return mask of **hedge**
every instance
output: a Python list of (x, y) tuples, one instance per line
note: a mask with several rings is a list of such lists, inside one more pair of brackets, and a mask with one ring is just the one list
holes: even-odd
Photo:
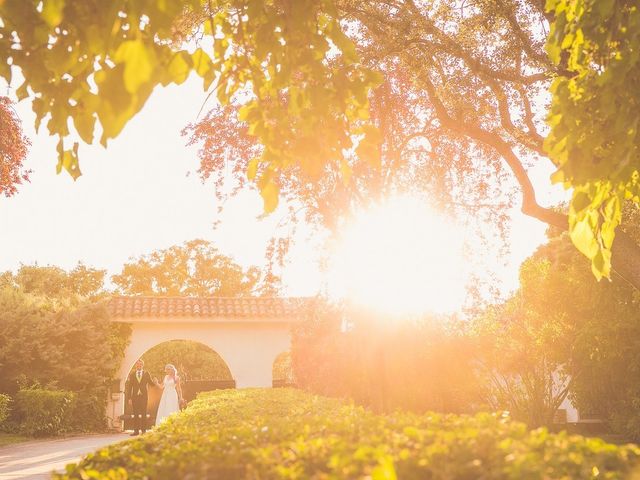
[(0, 394), (0, 430), (4, 427), (5, 422), (9, 416), (11, 399), (8, 395)]
[(398, 413), (390, 415), (376, 415), (360, 407), (290, 389), (248, 389), (211, 392), (201, 395), (186, 409), (146, 435), (104, 448), (88, 456), (79, 465), (69, 465), (65, 474), (54, 475), (56, 479), (103, 478), (117, 479), (170, 478), (195, 479), (301, 479), (311, 478), (434, 479), (534, 479), (587, 478), (610, 479), (625, 478), (640, 458), (640, 449), (635, 446), (616, 446), (599, 439), (550, 433), (544, 429), (529, 431), (524, 424), (510, 421), (497, 414), (484, 413), (473, 416)]
[(71, 416), (74, 410), (76, 396), (73, 392), (38, 388), (22, 389), (15, 395), (14, 404), (14, 413), (18, 426), (18, 431), (23, 434), (35, 436), (56, 435), (71, 430)]

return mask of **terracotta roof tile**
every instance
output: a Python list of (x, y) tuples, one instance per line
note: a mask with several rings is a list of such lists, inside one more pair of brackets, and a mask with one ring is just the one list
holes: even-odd
[(305, 298), (286, 298), (252, 297), (235, 298), (225, 297), (154, 297), (114, 296), (109, 301), (109, 311), (113, 317), (142, 317), (155, 316), (162, 317), (173, 316), (220, 317), (287, 317), (299, 315), (312, 299)]

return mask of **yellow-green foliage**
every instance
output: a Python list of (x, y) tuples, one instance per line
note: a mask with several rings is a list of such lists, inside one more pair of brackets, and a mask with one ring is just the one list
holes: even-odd
[(2, 427), (9, 414), (10, 410), (11, 399), (8, 395), (0, 394), (0, 428)]
[(640, 204), (640, 134), (638, 129), (640, 100), (640, 91), (637, 87), (640, 70), (638, 59), (640, 44), (640, 10), (637, 0), (547, 0), (546, 8), (554, 17), (547, 43), (548, 56), (564, 71), (554, 81), (551, 87), (552, 103), (547, 119), (551, 130), (544, 143), (548, 155), (558, 168), (552, 179), (574, 189), (569, 211), (569, 222), (571, 238), (576, 247), (592, 261), (592, 269), (597, 278), (610, 277), (612, 248), (616, 229), (622, 220), (622, 206), (627, 199)]
[(475, 416), (394, 414), (376, 415), (360, 407), (290, 389), (261, 390), (250, 389), (214, 392), (202, 395), (186, 410), (147, 435), (105, 448), (89, 456), (77, 466), (69, 466), (66, 474), (54, 476), (59, 480), (72, 478), (151, 479), (177, 478), (208, 479), (335, 479), (358, 478), (387, 479), (548, 479), (627, 478), (640, 455), (640, 449), (634, 446), (615, 446), (598, 439), (549, 433), (544, 429), (530, 431), (522, 424), (509, 421), (495, 414), (484, 413)]
[(71, 417), (74, 413), (77, 397), (75, 393), (69, 391), (38, 388), (30, 388), (19, 391), (15, 397), (15, 414), (18, 425), (19, 432), (26, 435), (37, 436), (56, 435), (71, 430)]

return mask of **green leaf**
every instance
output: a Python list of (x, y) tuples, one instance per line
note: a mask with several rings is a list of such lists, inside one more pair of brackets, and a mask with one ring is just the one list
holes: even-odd
[(193, 66), (196, 72), (199, 76), (204, 78), (207, 74), (213, 67), (213, 63), (210, 57), (200, 48), (199, 48), (192, 54)]
[(603, 277), (610, 278), (611, 268), (611, 251), (607, 249), (601, 249), (594, 257), (592, 261), (592, 271), (594, 275), (600, 281)]
[(154, 71), (157, 64), (157, 59), (153, 47), (147, 47), (143, 41), (139, 40), (130, 40), (122, 43), (118, 48), (114, 56), (114, 61), (125, 64), (123, 76), (124, 86), (129, 93), (135, 94), (142, 85), (151, 80)]
[(570, 225), (570, 236), (572, 241), (578, 250), (590, 259), (593, 259), (600, 249), (594, 230), (590, 222), (590, 215), (585, 215), (582, 219)]
[(260, 192), (263, 199), (264, 207), (264, 213), (268, 214), (273, 212), (277, 208), (279, 200), (279, 187), (272, 181), (268, 181), (261, 187)]
[(65, 5), (65, 0), (43, 0), (43, 4), (41, 16), (44, 21), (49, 27), (54, 28), (60, 24), (63, 18), (63, 12)]
[(397, 477), (392, 458), (385, 456), (379, 460), (379, 464), (372, 470), (371, 477), (372, 480), (397, 480)]
[(25, 81), (17, 88), (16, 92), (16, 96), (18, 99), (20, 101), (29, 96), (28, 87), (27, 89), (28, 85), (27, 81)]
[(257, 158), (253, 158), (248, 164), (247, 171), (247, 177), (249, 181), (253, 181), (256, 177), (258, 166), (261, 160)]
[(180, 51), (174, 55), (169, 64), (167, 69), (171, 81), (177, 84), (183, 83), (188, 77), (193, 65), (191, 55), (185, 51)]
[(96, 109), (103, 131), (101, 142), (105, 147), (108, 138), (115, 138), (137, 110), (134, 102), (134, 98), (125, 90), (123, 83), (123, 74), (124, 68), (122, 64), (109, 71), (102, 70), (96, 73), (96, 82), (99, 88), (100, 96), (100, 102)]
[(64, 150), (59, 153), (59, 159), (57, 167), (57, 173), (59, 174), (63, 168), (69, 173), (74, 180), (81, 176), (81, 171), (80, 171), (77, 153), (78, 149), (78, 143), (74, 143), (73, 150)]
[(85, 143), (90, 144), (93, 142), (96, 118), (93, 114), (85, 112), (80, 112), (73, 116), (74, 125), (80, 136)]

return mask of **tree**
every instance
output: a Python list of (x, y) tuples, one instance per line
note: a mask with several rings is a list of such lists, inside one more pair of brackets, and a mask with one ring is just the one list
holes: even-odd
[(160, 381), (164, 378), (166, 365), (170, 363), (175, 365), (182, 380), (232, 380), (232, 376), (228, 367), (220, 355), (208, 347), (197, 342), (181, 340), (172, 340), (158, 345), (147, 351), (142, 357), (145, 363), (145, 369)]
[(261, 278), (259, 269), (255, 267), (244, 269), (219, 251), (212, 243), (202, 240), (191, 240), (180, 246), (175, 246), (146, 255), (131, 263), (125, 264), (121, 273), (111, 278), (121, 293), (129, 295), (196, 296), (249, 296), (257, 293), (272, 294), (277, 291), (277, 278)]
[[(573, 377), (570, 396), (581, 412), (590, 412), (604, 420), (614, 432), (622, 434), (629, 440), (637, 441), (640, 437), (640, 417), (637, 406), (640, 399), (640, 373), (637, 346), (640, 339), (640, 297), (635, 289), (626, 282), (595, 282), (585, 259), (572, 248), (566, 234), (554, 239), (537, 253), (538, 258), (548, 261), (553, 265), (547, 283), (540, 294), (565, 300), (549, 305), (566, 317), (565, 323), (576, 325), (571, 349), (572, 365), (569, 371)], [(622, 229), (634, 239), (640, 239), (640, 220), (637, 209), (627, 208), (623, 210)]]
[[(547, 156), (541, 97), (554, 79), (575, 76), (571, 66), (544, 51), (549, 23), (555, 19), (540, 0), (481, 1), (468, 5), (453, 1), (434, 4), (411, 0), (402, 2), (335, 0), (307, 0), (266, 3), (256, 0), (235, 0), (228, 2), (165, 2), (157, 0), (140, 5), (136, 2), (46, 2), (5, 0), (0, 7), (1, 55), (22, 72), (26, 81), (16, 90), (20, 99), (31, 94), (38, 124), (49, 114), (48, 131), (60, 137), (58, 169), (66, 168), (74, 177), (79, 175), (77, 145), (65, 147), (70, 118), (84, 142), (93, 142), (96, 121), (102, 126), (102, 144), (117, 135), (158, 84), (181, 83), (192, 70), (203, 78), (206, 90), (212, 85), (223, 107), (239, 101), (238, 117), (260, 146), (259, 155), (247, 162), (246, 175), (259, 188), (268, 213), (275, 209), (282, 190), (305, 191), (318, 180), (329, 176), (348, 184), (361, 165), (379, 166), (381, 153), (389, 153), (390, 165), (413, 161), (409, 152), (381, 144), (387, 132), (381, 117), (376, 123), (369, 113), (368, 93), (381, 81), (379, 72), (399, 71), (418, 92), (420, 129), (394, 143), (399, 146), (418, 136), (430, 142), (433, 154), (451, 161), (467, 161), (460, 170), (500, 176), (503, 162), (515, 181), (524, 213), (565, 230), (569, 226), (580, 249), (591, 256), (595, 274), (608, 275), (609, 255), (618, 208), (612, 199), (603, 218), (613, 219), (602, 224), (595, 203), (585, 223), (578, 214), (566, 216), (539, 204), (525, 166)], [(615, 271), (640, 288), (640, 247), (620, 231), (611, 258)], [(213, 45), (190, 53), (182, 47), (185, 36), (194, 40), (214, 37)], [(608, 175), (616, 170), (615, 159), (605, 158), (598, 178), (606, 183)], [(585, 196), (576, 196), (571, 206), (575, 212), (583, 212)], [(605, 224), (605, 236), (583, 235), (586, 227), (597, 230)], [(4, 66), (0, 74), (10, 81), (11, 69)], [(485, 190), (484, 200), (493, 198), (491, 189)], [(568, 177), (567, 186), (580, 186)], [(638, 27), (629, 22), (629, 31)]]
[(123, 357), (130, 330), (128, 325), (110, 322), (106, 308), (100, 304), (84, 304), (80, 308), (62, 307), (45, 298), (26, 293), (16, 288), (5, 287), (0, 290), (0, 367), (3, 373), (0, 379), (0, 392), (13, 394), (21, 388), (39, 385), (43, 387), (68, 389), (78, 393), (78, 404), (74, 425), (82, 429), (99, 429), (104, 427), (108, 383), (114, 376)]
[[(354, 136), (368, 134), (360, 119), (367, 117), (367, 90), (377, 79), (374, 73), (360, 66), (353, 46), (340, 27), (333, 2), (329, 0), (307, 0), (267, 3), (255, 0), (235, 0), (228, 2), (203, 2), (199, 0), (135, 2), (71, 2), (6, 0), (0, 6), (0, 56), (4, 61), (0, 76), (10, 81), (13, 67), (20, 69), (26, 81), (15, 91), (19, 99), (32, 95), (37, 127), (46, 117), (49, 133), (58, 136), (58, 171), (65, 169), (76, 179), (80, 174), (77, 143), (70, 148), (65, 143), (71, 121), (83, 142), (93, 143), (96, 123), (101, 126), (101, 144), (118, 135), (129, 119), (139, 111), (156, 86), (184, 82), (192, 70), (203, 78), (205, 90), (213, 84), (219, 100), (225, 104), (237, 91), (246, 94), (241, 116), (251, 124), (250, 133), (258, 138), (264, 150), (253, 163), (248, 175), (259, 185), (267, 213), (277, 207), (279, 186), (275, 180), (279, 171), (300, 168), (313, 177), (322, 173), (321, 165), (328, 161), (344, 163), (344, 152), (353, 147)], [(213, 49), (197, 48), (192, 54), (184, 47), (174, 26), (180, 21), (188, 26), (190, 17), (200, 20), (193, 26), (200, 36), (214, 37)]]
[(491, 393), (488, 400), (493, 409), (507, 409), (515, 418), (526, 422), (532, 427), (552, 424), (555, 413), (569, 394), (576, 374), (572, 360), (573, 344), (579, 319), (569, 317), (563, 308), (566, 297), (557, 296), (550, 262), (536, 259), (528, 259), (521, 268), (520, 278), (521, 286), (515, 295), (502, 305), (491, 307), (474, 322), (480, 339), (479, 358), (483, 377), (489, 380)]
[(21, 265), (16, 273), (7, 272), (3, 273), (4, 281), (0, 279), (0, 285), (4, 284), (19, 289), (25, 293), (40, 297), (76, 302), (88, 299), (96, 299), (104, 293), (104, 282), (106, 271), (92, 268), (79, 263), (74, 269), (68, 272), (59, 267), (53, 266)]
[(101, 302), (104, 293), (103, 286), (105, 272), (79, 264), (68, 272), (56, 266), (21, 266), (16, 273), (6, 272), (0, 275), (0, 367), (3, 373), (0, 383), (0, 392), (13, 394), (19, 389), (37, 385), (47, 388), (60, 388), (75, 392), (77, 401), (71, 427), (75, 429), (94, 431), (104, 428), (108, 386), (120, 365), (130, 333), (130, 325), (111, 322), (106, 308)]
[(23, 133), (21, 124), (13, 108), (10, 100), (6, 97), (0, 97), (0, 194), (3, 194), (7, 197), (14, 195), (17, 191), (17, 186), (24, 181), (28, 181), (30, 171), (23, 169), (23, 164), (25, 160), (30, 143)]
[[(626, 282), (597, 282), (585, 258), (573, 248), (568, 233), (549, 231), (549, 243), (539, 248), (521, 267), (521, 288), (503, 305), (492, 308), (475, 323), (485, 344), (479, 351), (488, 377), (492, 383), (497, 408), (507, 408), (533, 425), (550, 423), (561, 401), (568, 395), (581, 412), (596, 413), (616, 431), (636, 440), (640, 435), (640, 421), (635, 404), (640, 396), (638, 388), (638, 356), (636, 346), (640, 335), (638, 310), (640, 299), (637, 290)], [(625, 210), (621, 227), (631, 238), (640, 239), (638, 209), (628, 206)]]

